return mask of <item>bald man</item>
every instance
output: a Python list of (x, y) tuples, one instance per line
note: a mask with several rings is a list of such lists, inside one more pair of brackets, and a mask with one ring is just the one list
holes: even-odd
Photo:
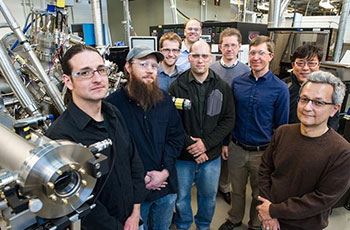
[(234, 123), (234, 105), (232, 93), (228, 84), (209, 68), (211, 63), (212, 57), (210, 50), (210, 46), (204, 41), (197, 41), (191, 46), (188, 60), (191, 66), (191, 68), (179, 76), (172, 84), (169, 89), (169, 93), (176, 97), (190, 99), (192, 103), (192, 110), (179, 110), (179, 111), (185, 131), (185, 138), (184, 147), (176, 163), (176, 167), (178, 174), (178, 198), (176, 204), (176, 211), (175, 222), (177, 229), (189, 229), (192, 224), (193, 220), (191, 205), (190, 191), (194, 181), (197, 187), (197, 196), (198, 210), (195, 216), (196, 229), (202, 230), (209, 229), (215, 209), (215, 204), (221, 164), (221, 149), (223, 139), (232, 131)]

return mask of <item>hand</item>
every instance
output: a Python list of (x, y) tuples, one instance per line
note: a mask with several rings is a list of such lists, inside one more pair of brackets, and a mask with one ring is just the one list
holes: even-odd
[(222, 152), (221, 156), (222, 154), (222, 159), (224, 160), (228, 160), (228, 146), (222, 146)]
[(188, 146), (186, 150), (194, 157), (196, 157), (207, 151), (207, 150), (203, 142), (200, 138), (191, 137), (192, 140), (196, 142), (195, 143), (189, 146)]
[(134, 206), (132, 214), (129, 216), (124, 225), (124, 230), (138, 230), (139, 226), (140, 216), (140, 204), (134, 204)]
[(280, 226), (278, 221), (275, 217), (274, 219), (266, 220), (262, 221), (262, 229), (265, 230), (280, 230)]
[(256, 208), (259, 214), (259, 217), (261, 221), (268, 220), (272, 219), (269, 212), (269, 208), (271, 204), (272, 203), (268, 200), (262, 197), (258, 196), (258, 200), (262, 202), (263, 203)]
[(145, 184), (147, 185), (151, 180), (150, 176), (146, 175), (144, 179)]
[(146, 189), (151, 190), (161, 190), (161, 188), (165, 188), (168, 183), (166, 181), (169, 175), (169, 174), (168, 170), (164, 169), (161, 171), (157, 171), (155, 170), (147, 172), (146, 177), (148, 176), (150, 179), (151, 180), (147, 183), (146, 184)]
[(208, 159), (209, 161), (208, 155), (207, 157), (206, 153), (202, 153), (201, 155), (196, 158), (195, 159), (196, 163), (199, 164), (206, 162)]

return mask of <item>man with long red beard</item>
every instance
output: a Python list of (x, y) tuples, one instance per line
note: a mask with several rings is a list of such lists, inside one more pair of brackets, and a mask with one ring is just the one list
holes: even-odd
[(125, 67), (126, 72), (128, 76), (128, 83), (123, 87), (105, 99), (118, 107), (126, 121), (128, 129), (136, 143), (137, 148), (145, 169), (145, 181), (148, 192), (146, 199), (141, 205), (141, 216), (144, 222), (144, 229), (169, 229), (176, 200), (177, 182), (175, 162), (183, 146), (184, 134), (180, 118), (170, 96), (158, 87), (157, 76), (157, 72), (159, 64), (164, 58), (162, 54), (147, 47), (136, 47), (131, 49), (127, 56)]

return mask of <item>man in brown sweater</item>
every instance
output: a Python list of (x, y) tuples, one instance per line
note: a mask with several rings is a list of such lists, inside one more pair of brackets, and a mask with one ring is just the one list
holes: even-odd
[(298, 103), (297, 115), (302, 123), (282, 126), (278, 128), (263, 156), (259, 174), (259, 188), (261, 205), (257, 206), (259, 217), (262, 221), (264, 230), (322, 230), (328, 225), (328, 217), (332, 206), (337, 202), (350, 186), (350, 144), (333, 130), (328, 128), (327, 123), (329, 117), (334, 115), (339, 109), (345, 94), (345, 87), (341, 80), (326, 72), (319, 71), (311, 74), (301, 87)]

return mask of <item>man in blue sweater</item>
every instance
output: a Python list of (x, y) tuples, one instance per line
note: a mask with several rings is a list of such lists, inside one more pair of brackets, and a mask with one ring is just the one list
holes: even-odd
[(145, 170), (145, 182), (148, 193), (145, 201), (141, 203), (141, 216), (144, 222), (144, 229), (154, 229), (165, 230), (169, 229), (177, 196), (177, 175), (175, 165), (176, 160), (179, 155), (183, 145), (184, 137), (184, 132), (182, 127), (181, 120), (169, 94), (159, 88), (157, 80), (158, 63), (163, 60), (164, 56), (160, 53), (152, 50), (147, 47), (136, 47), (131, 49), (127, 56), (125, 68), (128, 76), (128, 83), (123, 87), (108, 97), (107, 101), (117, 106), (125, 120), (129, 131), (134, 140)]
[(260, 229), (260, 223), (256, 209), (258, 202), (258, 173), (262, 154), (268, 145), (275, 129), (284, 124), (288, 124), (289, 108), (289, 94), (287, 85), (276, 77), (269, 69), (269, 64), (274, 56), (274, 46), (271, 39), (265, 36), (259, 36), (251, 41), (249, 49), (249, 60), (252, 71), (233, 79), (232, 88), (236, 109), (236, 119), (234, 129), (232, 133), (233, 149), (233, 154), (229, 154), (228, 163), (231, 178), (232, 190), (232, 201), (228, 219), (218, 230), (231, 230), (241, 225), (244, 214), (246, 188), (248, 177), (250, 177), (250, 183), (252, 190), (252, 201), (250, 209), (250, 220), (248, 223), (249, 230)]

